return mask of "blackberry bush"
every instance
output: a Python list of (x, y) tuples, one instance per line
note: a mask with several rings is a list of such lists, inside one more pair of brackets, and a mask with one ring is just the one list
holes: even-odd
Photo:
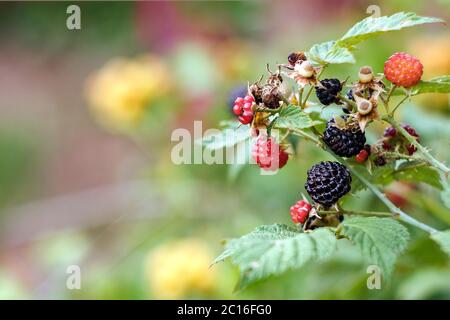
[[(419, 59), (403, 53), (389, 57), (384, 65), (362, 66), (357, 74), (349, 74), (344, 82), (336, 78), (321, 79), (322, 72), (331, 64), (355, 63), (353, 52), (359, 43), (389, 31), (394, 31), (422, 24), (442, 22), (441, 19), (419, 16), (413, 13), (400, 12), (391, 16), (369, 17), (356, 24), (339, 39), (313, 45), (309, 50), (290, 53), (285, 64), (278, 65), (278, 70), (272, 73), (267, 66), (267, 77), (249, 85), (247, 98), (235, 102), (234, 112), (241, 117), (249, 109), (253, 114), (240, 123), (249, 125), (237, 127), (235, 136), (213, 144), (220, 147), (246, 142), (253, 145), (253, 156), (257, 165), (264, 169), (273, 161), (278, 160), (280, 169), (288, 160), (287, 149), (298, 150), (291, 142), (300, 139), (311, 142), (335, 161), (323, 161), (313, 165), (305, 177), (298, 177), (298, 190), (285, 190), (295, 195), (306, 191), (301, 200), (289, 208), (280, 208), (280, 212), (288, 210), (295, 227), (279, 224), (261, 226), (241, 238), (229, 240), (224, 251), (213, 263), (229, 258), (241, 271), (240, 288), (258, 280), (301, 266), (310, 261), (323, 261), (334, 253), (337, 241), (342, 238), (348, 239), (358, 247), (368, 264), (379, 266), (387, 282), (393, 271), (396, 259), (408, 246), (409, 234), (403, 223), (426, 231), (450, 256), (450, 230), (440, 231), (424, 223), (396, 206), (386, 194), (386, 186), (396, 180), (427, 184), (441, 192), (442, 205), (450, 209), (450, 168), (443, 162), (435, 158), (428, 149), (420, 144), (418, 132), (409, 125), (401, 125), (395, 119), (398, 108), (413, 96), (424, 93), (450, 93), (450, 75), (426, 80), (421, 79), (423, 67)], [(348, 209), (353, 195), (362, 189), (367, 189), (383, 204), (387, 211), (366, 211)], [(308, 101), (314, 91), (323, 109), (334, 102), (342, 105), (347, 115), (333, 115), (326, 119), (319, 118), (309, 107), (318, 103)], [(383, 135), (373, 144), (367, 146), (365, 133), (368, 129), (375, 137), (380, 126), (387, 127)], [(286, 90), (286, 80), (296, 83), (294, 90)], [(257, 200), (264, 202), (269, 193)], [(371, 125), (374, 121), (379, 125), (373, 130)], [(251, 109), (244, 104), (251, 100)], [(273, 135), (278, 132), (277, 143)], [(346, 94), (342, 94), (344, 85)]]

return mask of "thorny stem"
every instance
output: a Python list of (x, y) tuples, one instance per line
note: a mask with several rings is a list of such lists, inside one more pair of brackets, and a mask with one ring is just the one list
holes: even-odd
[(330, 215), (334, 214), (339, 213), (350, 215), (360, 215), (375, 216), (386, 217), (390, 217), (393, 215), (389, 212), (385, 212), (369, 211), (354, 211), (341, 209), (338, 211), (318, 211), (317, 213), (320, 215)]
[(445, 175), (448, 175), (450, 173), (450, 169), (445, 165), (436, 159), (430, 154), (428, 150), (416, 141), (415, 137), (411, 136), (392, 116), (387, 115), (382, 117), (382, 119), (390, 124), (403, 136), (407, 139), (407, 141), (419, 150), (426, 159), (434, 166), (444, 172)]
[(362, 175), (354, 168), (348, 164), (346, 160), (336, 155), (325, 145), (323, 145), (324, 150), (331, 154), (335, 159), (344, 164), (345, 164), (352, 174), (358, 178), (380, 201), (384, 203), (391, 213), (392, 217), (432, 234), (439, 231), (421, 222), (410, 216), (397, 207), (387, 198), (385, 194), (380, 191), (376, 186), (371, 183)]

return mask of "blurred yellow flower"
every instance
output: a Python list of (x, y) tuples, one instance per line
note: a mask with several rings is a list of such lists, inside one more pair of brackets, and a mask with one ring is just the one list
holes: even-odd
[(166, 65), (162, 60), (155, 56), (149, 55), (144, 55), (133, 59), (119, 58), (115, 58), (106, 63), (101, 69), (89, 77), (86, 84), (86, 98), (94, 114), (102, 124), (115, 128), (124, 128), (132, 126), (141, 118), (145, 110), (153, 100), (166, 94), (170, 88), (169, 71)]
[(212, 292), (216, 287), (216, 274), (214, 270), (209, 268), (213, 258), (207, 245), (203, 242), (197, 239), (185, 239), (179, 241), (159, 246), (149, 254), (146, 263), (146, 275), (155, 298), (162, 299), (178, 299), (184, 297), (190, 293), (201, 293), (206, 294)]

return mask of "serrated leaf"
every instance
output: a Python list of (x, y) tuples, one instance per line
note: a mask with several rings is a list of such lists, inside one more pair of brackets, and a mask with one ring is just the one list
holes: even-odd
[(320, 65), (346, 63), (354, 63), (355, 61), (352, 51), (356, 50), (355, 45), (363, 41), (387, 32), (394, 31), (422, 24), (444, 22), (442, 19), (430, 17), (422, 17), (410, 12), (408, 13), (400, 12), (390, 16), (374, 17), (368, 17), (359, 22), (349, 29), (345, 35), (338, 40), (326, 42), (314, 45), (307, 53), (307, 57), (315, 63)]
[(409, 234), (406, 228), (394, 219), (388, 218), (364, 217), (354, 216), (344, 220), (340, 227), (339, 234), (349, 238), (354, 243), (358, 246), (363, 256), (369, 264), (376, 265), (380, 268), (385, 279), (389, 278), (393, 270), (394, 265), (398, 256), (405, 250), (409, 240)]
[(426, 93), (442, 93), (446, 94), (450, 93), (450, 76), (446, 75), (447, 76), (443, 76), (426, 81), (421, 80), (418, 84), (411, 88), (411, 91), (413, 95), (421, 94)]
[(219, 132), (211, 134), (196, 141), (196, 143), (200, 143), (206, 148), (211, 150), (215, 150), (234, 146), (239, 143), (248, 139), (251, 137), (251, 129), (247, 126), (234, 127), (227, 128)]
[(328, 258), (334, 252), (336, 244), (336, 239), (333, 233), (327, 228), (321, 228), (309, 233), (302, 233), (295, 229), (285, 225), (275, 224), (276, 225), (263, 226), (259, 227), (252, 232), (238, 239), (231, 240), (227, 245), (224, 252), (215, 261), (220, 261), (226, 258), (230, 257), (233, 264), (238, 265), (241, 275), (241, 279), (238, 287), (242, 288), (255, 281), (266, 278), (272, 275), (278, 275), (290, 269), (298, 268), (310, 261), (322, 261)]
[(438, 243), (443, 251), (450, 257), (450, 230), (445, 230), (447, 231), (440, 231), (432, 234), (431, 237), (432, 239)]
[(352, 63), (356, 63), (353, 55), (348, 48), (341, 47), (339, 46), (335, 46), (335, 41), (330, 41), (323, 43), (317, 44), (312, 47), (309, 52), (306, 53), (308, 59), (314, 63), (320, 65), (331, 64)]
[(400, 12), (390, 16), (374, 17), (370, 16), (357, 23), (341, 38), (337, 41), (336, 45), (343, 47), (351, 48), (352, 47), (360, 42), (387, 32), (399, 30), (418, 25), (430, 23), (443, 23), (444, 20), (432, 17), (425, 17), (419, 16), (412, 12), (404, 13), (406, 12)]
[(279, 116), (276, 120), (275, 127), (279, 128), (294, 129), (302, 129), (309, 128), (321, 123), (322, 122), (314, 121), (309, 117), (309, 115), (302, 111), (300, 107), (293, 105), (288, 105), (280, 110)]

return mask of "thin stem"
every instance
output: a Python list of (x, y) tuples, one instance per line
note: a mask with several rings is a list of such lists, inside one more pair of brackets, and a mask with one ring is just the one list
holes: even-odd
[[(305, 107), (309, 97), (312, 92), (312, 91), (314, 87), (313, 85), (310, 85), (310, 87), (305, 98), (303, 102), (300, 101), (302, 109), (303, 108)], [(318, 81), (321, 75), (325, 69), (326, 66), (323, 66), (321, 70), (319, 72), (316, 77), (317, 82)]]
[(389, 102), (391, 97), (393, 93), (397, 87), (396, 85), (393, 85), (388, 92), (386, 99), (386, 100), (383, 101), (386, 109), (386, 113), (389, 113)]
[(329, 215), (339, 213), (350, 215), (358, 215), (373, 216), (388, 217), (392, 217), (392, 214), (389, 212), (366, 211), (355, 211), (340, 209), (342, 210), (336, 211), (318, 211), (319, 216), (320, 215)]
[(301, 107), (304, 108), (305, 108), (307, 102), (310, 95), (311, 94), (314, 87), (313, 85), (310, 85), (310, 87), (303, 102), (301, 103)]
[[(380, 201), (382, 201), (391, 212), (394, 218), (397, 218), (402, 221), (425, 231), (431, 234), (437, 232), (437, 230), (415, 219), (404, 212), (399, 208), (394, 205), (378, 188), (367, 180), (356, 170), (352, 167), (347, 164), (347, 166), (353, 175), (357, 177), (365, 186), (375, 194)], [(340, 160), (346, 163), (343, 159)]]
[(419, 150), (422, 154), (430, 163), (430, 164), (444, 172), (447, 176), (450, 172), (450, 169), (445, 165), (433, 157), (427, 149), (417, 142), (416, 138), (412, 136), (391, 116), (383, 116), (382, 119), (390, 124), (403, 136), (407, 139), (407, 141)]
[(356, 110), (357, 106), (355, 102), (342, 95), (339, 95), (338, 98), (343, 101), (344, 101), (352, 107), (352, 110)]
[(395, 112), (399, 106), (409, 98), (411, 97), (408, 95), (406, 95), (394, 108), (391, 113), (391, 117), (392, 116), (396, 113)]
[(301, 130), (292, 130), (292, 133), (299, 136), (303, 137), (310, 140), (311, 141), (317, 144), (317, 145), (321, 145), (321, 141), (314, 136), (307, 133)]
[(331, 154), (335, 159), (342, 163), (346, 165), (350, 172), (355, 176), (384, 204), (389, 210), (392, 214), (392, 217), (432, 234), (438, 231), (437, 230), (421, 222), (410, 216), (394, 205), (376, 186), (371, 183), (361, 174), (354, 168), (348, 164), (346, 160), (338, 156), (324, 144), (323, 146), (324, 150)]

